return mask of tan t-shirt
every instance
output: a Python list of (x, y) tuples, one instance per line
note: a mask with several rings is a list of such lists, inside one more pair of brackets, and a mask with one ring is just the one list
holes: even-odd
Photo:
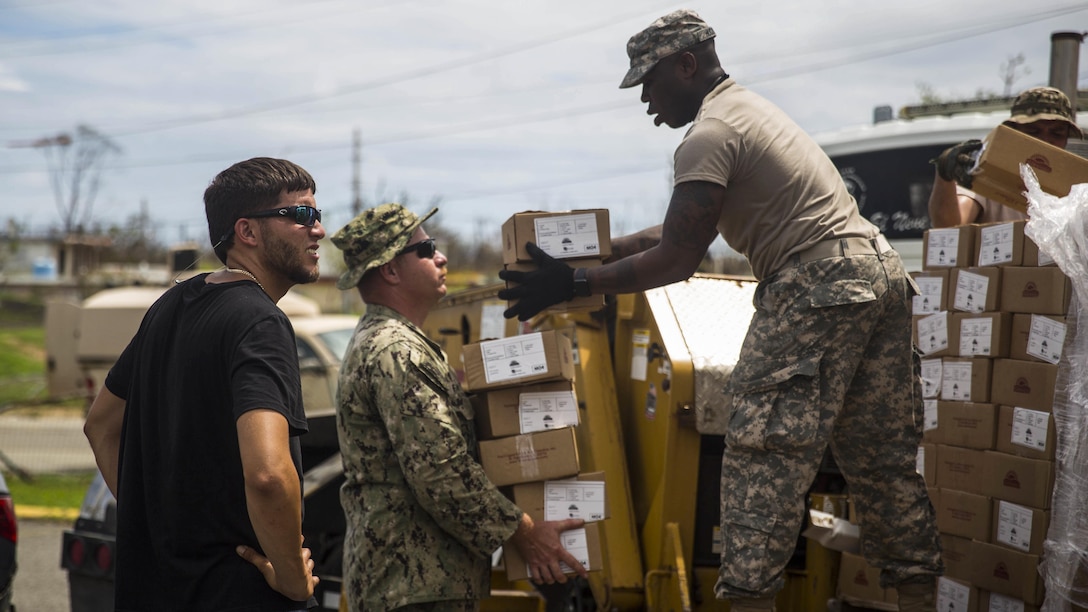
[(1026, 214), (988, 198), (981, 196), (969, 189), (957, 185), (957, 196), (965, 196), (971, 198), (981, 207), (981, 211), (979, 215), (973, 222), (978, 224), (1024, 220), (1028, 218)]
[(765, 99), (737, 84), (731, 77), (707, 94), (692, 126), (676, 150), (674, 158), (674, 184), (692, 181), (707, 181), (726, 187), (725, 200), (717, 228), (723, 238), (732, 248), (746, 256), (757, 279), (765, 278), (787, 264), (790, 256), (825, 240), (848, 237), (875, 238), (880, 231), (860, 215), (855, 200), (849, 195), (837, 169), (818, 145), (782, 111)]

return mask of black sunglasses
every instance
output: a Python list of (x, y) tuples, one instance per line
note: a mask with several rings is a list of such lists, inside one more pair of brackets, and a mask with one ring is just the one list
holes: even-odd
[(420, 259), (426, 259), (433, 258), (437, 251), (437, 249), (434, 238), (429, 238), (422, 241), (409, 245), (397, 252), (398, 256), (414, 251)]
[(321, 221), (321, 211), (312, 207), (299, 205), (271, 210), (255, 212), (243, 216), (249, 218), (275, 217), (292, 218), (295, 223), (309, 227), (313, 227), (315, 223)]

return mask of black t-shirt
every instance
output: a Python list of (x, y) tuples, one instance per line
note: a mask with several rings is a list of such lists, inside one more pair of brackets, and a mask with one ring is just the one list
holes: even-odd
[(118, 492), (116, 610), (255, 611), (296, 610), (305, 606), (289, 600), (269, 588), (258, 570), (235, 553), (236, 546), (243, 543), (260, 550), (247, 511), (236, 421), (246, 411), (263, 407), (284, 414), (290, 428), (291, 455), (301, 479), (301, 454), (298, 436), (306, 431), (294, 334), (288, 318), (255, 283), (206, 284), (203, 274), (168, 290), (147, 312), (139, 330), (108, 375), (105, 387), (127, 401), (121, 442)]

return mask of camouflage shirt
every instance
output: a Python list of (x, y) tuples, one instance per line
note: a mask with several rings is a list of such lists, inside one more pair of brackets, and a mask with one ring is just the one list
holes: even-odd
[(489, 594), (490, 555), (514, 533), (522, 514), (486, 477), (479, 463), (472, 408), (442, 350), (409, 321), (389, 308), (371, 304), (358, 324), (340, 372), (337, 423), (346, 479), (340, 493), (347, 520), (344, 577), (350, 609), (373, 611), (436, 600), (481, 599)]

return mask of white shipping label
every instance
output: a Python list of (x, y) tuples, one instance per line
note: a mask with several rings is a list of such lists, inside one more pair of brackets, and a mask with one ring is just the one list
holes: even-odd
[(940, 308), (940, 298), (943, 288), (944, 277), (917, 277), (915, 280), (921, 294), (913, 296), (913, 301), (912, 314), (917, 315), (930, 314), (939, 312)]
[(977, 313), (985, 311), (986, 299), (989, 283), (988, 277), (961, 270), (957, 276), (953, 306), (957, 310)]
[(589, 257), (599, 255), (601, 250), (595, 213), (542, 217), (534, 219), (536, 243), (543, 251), (555, 258)]
[(494, 300), (487, 300), (482, 303), (480, 324), (479, 328), (480, 332), (479, 339), (500, 339), (505, 337), (506, 319), (502, 316), (507, 306), (505, 302)]
[(545, 521), (556, 521), (571, 518), (580, 518), (587, 522), (599, 521), (605, 519), (605, 483), (600, 481), (563, 480), (561, 481), (545, 481)]
[(940, 392), (943, 367), (942, 360), (938, 358), (933, 359), (921, 359), (921, 374), (922, 398), (934, 398), (938, 397)]
[(993, 318), (966, 318), (961, 320), (960, 331), (960, 340), (959, 355), (964, 356), (990, 356), (992, 348)]
[(559, 392), (537, 392), (521, 393), (519, 397), (520, 434), (524, 434), (546, 430), (579, 425), (578, 405), (573, 391), (561, 391)]
[(923, 431), (929, 431), (938, 428), (938, 422), (937, 399), (923, 399), (924, 413), (924, 420)]
[(953, 267), (958, 264), (957, 257), (959, 246), (959, 239), (960, 231), (956, 229), (929, 229), (928, 235), (926, 265), (934, 267)]
[(997, 532), (997, 541), (1025, 552), (1029, 550), (1031, 538), (1033, 512), (1028, 508), (1004, 501), (999, 501), (999, 506)]
[(1032, 315), (1026, 352), (1030, 355), (1056, 365), (1060, 361), (1067, 328), (1066, 324), (1044, 316)]
[(937, 610), (945, 611), (950, 610), (967, 610), (971, 591), (971, 587), (966, 585), (961, 584), (942, 576), (938, 578)]
[(948, 314), (945, 310), (918, 320), (917, 327), (918, 332), (917, 347), (922, 353), (927, 355), (947, 349), (949, 344), (948, 331)]
[(989, 610), (986, 612), (1025, 612), (1025, 602), (1021, 600), (1012, 598), (995, 592), (990, 592), (989, 601)]
[(1011, 441), (1012, 443), (1039, 451), (1047, 451), (1046, 446), (1050, 421), (1050, 413), (1015, 407), (1013, 411), (1013, 417)]
[(971, 401), (971, 384), (972, 364), (968, 362), (950, 362), (944, 364), (942, 376), (942, 388), (941, 399), (949, 401)]
[(648, 362), (648, 354), (650, 343), (650, 331), (646, 329), (635, 329), (632, 334), (631, 379), (639, 381), (645, 381), (647, 372)]
[(547, 362), (541, 332), (504, 339), (481, 342), (481, 350), (485, 372), (485, 378), (488, 383), (493, 383), (521, 378), (547, 372)]
[[(588, 543), (584, 527), (564, 532), (560, 536), (562, 546), (568, 552), (588, 571), (592, 569), (589, 562)], [(565, 573), (574, 573), (574, 570), (564, 563), (560, 561), (560, 568)]]
[(1013, 258), (1014, 233), (1014, 223), (1003, 223), (1003, 224), (984, 226), (980, 230), (980, 244), (978, 254), (979, 266), (991, 266), (1011, 262)]

